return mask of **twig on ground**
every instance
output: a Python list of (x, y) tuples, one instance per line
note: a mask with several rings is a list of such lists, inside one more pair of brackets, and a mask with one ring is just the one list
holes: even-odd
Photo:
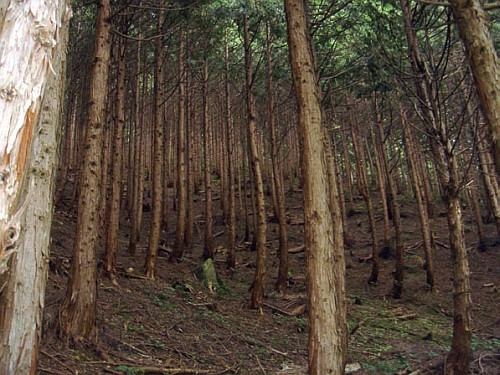
[(267, 373), (263, 367), (258, 356), (259, 355), (255, 355), (255, 357), (259, 366), (261, 370), (264, 375), (267, 375)]
[(72, 374), (76, 374), (75, 373), (72, 368), (71, 368), (63, 362), (54, 356), (50, 354), (43, 350), (40, 350), (40, 353), (55, 361), (66, 369)]
[(303, 245), (293, 248), (289, 249), (288, 252), (290, 254), (295, 254), (300, 253), (305, 251), (305, 245)]

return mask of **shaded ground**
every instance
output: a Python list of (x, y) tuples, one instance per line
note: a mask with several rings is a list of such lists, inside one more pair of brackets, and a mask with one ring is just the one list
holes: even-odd
[[(253, 374), (305, 374), (307, 366), (307, 315), (289, 316), (282, 312), (301, 305), (305, 290), (305, 253), (290, 254), (290, 299), (284, 300), (271, 295), (276, 274), (277, 226), (270, 219), (268, 231), (267, 303), (277, 308), (265, 307), (262, 312), (248, 309), (249, 289), (253, 277), (255, 253), (249, 251), (249, 244), (242, 241), (243, 222), (239, 223), (238, 267), (232, 279), (225, 271), (224, 235), (215, 238), (218, 249), (216, 264), (225, 286), (218, 294), (213, 294), (193, 276), (202, 252), (203, 220), (203, 203), (200, 195), (195, 204), (195, 247), (188, 249), (180, 264), (168, 264), (166, 251), (161, 251), (158, 264), (158, 279), (153, 282), (141, 278), (147, 244), (149, 212), (145, 214), (141, 243), (135, 257), (126, 256), (128, 221), (122, 220), (121, 249), (117, 263), (120, 273), (119, 288), (104, 279), (99, 280), (99, 304), (100, 348), (67, 348), (54, 333), (55, 318), (65, 291), (76, 221), (75, 208), (66, 200), (57, 209), (53, 229), (53, 242), (46, 302), (44, 330), (40, 366), (41, 374), (121, 374), (164, 373)], [(389, 297), (392, 281), (393, 260), (382, 260), (379, 283), (371, 287), (366, 284), (371, 264), (358, 261), (371, 253), (370, 235), (363, 203), (360, 199), (349, 219), (349, 232), (356, 241), (352, 249), (346, 251), (350, 334), (348, 362), (355, 374), (405, 374), (420, 369), (419, 374), (438, 373), (450, 344), (452, 318), (451, 283), (451, 269), (448, 249), (440, 245), (435, 253), (437, 290), (431, 294), (425, 285), (417, 210), (410, 198), (400, 197), (402, 203), (406, 266), (404, 299), (397, 301)], [(469, 250), (473, 299), (473, 374), (500, 374), (500, 327), (498, 318), (499, 252), (498, 237), (487, 252), (479, 253), (476, 249), (475, 229), (465, 212), (466, 233)], [(290, 249), (303, 244), (303, 234), (300, 192), (288, 195)], [(434, 224), (438, 242), (447, 244), (446, 219), (438, 216)], [(164, 236), (166, 249), (172, 245), (175, 236), (172, 231)], [(214, 234), (225, 230), (219, 215), (215, 221)], [(496, 229), (489, 223), (487, 231), (493, 237)], [(171, 214), (170, 228), (176, 228)], [(381, 230), (382, 221), (379, 213), (378, 222)]]

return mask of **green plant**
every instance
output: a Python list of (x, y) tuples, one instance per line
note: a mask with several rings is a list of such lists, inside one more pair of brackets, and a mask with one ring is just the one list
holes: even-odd
[(118, 371), (122, 372), (127, 375), (140, 375), (144, 374), (144, 370), (140, 368), (130, 367), (125, 365), (121, 365), (114, 368)]

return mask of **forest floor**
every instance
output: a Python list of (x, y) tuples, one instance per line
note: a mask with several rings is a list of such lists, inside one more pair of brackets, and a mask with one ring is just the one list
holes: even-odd
[[(307, 314), (296, 314), (305, 302), (305, 253), (290, 254), (289, 298), (281, 298), (272, 293), (277, 271), (278, 228), (270, 216), (267, 234), (268, 256), (266, 305), (262, 311), (249, 309), (248, 305), (256, 255), (242, 239), (244, 231), (243, 215), (239, 214), (238, 231), (237, 268), (232, 278), (225, 270), (225, 233), (215, 239), (217, 249), (216, 266), (225, 287), (215, 295), (196, 279), (194, 272), (199, 265), (203, 246), (203, 194), (195, 197), (194, 245), (177, 265), (168, 263), (168, 254), (164, 250), (159, 253), (157, 279), (151, 282), (141, 277), (147, 247), (149, 212), (145, 212), (141, 242), (134, 257), (127, 255), (129, 222), (124, 218), (121, 226), (120, 249), (117, 261), (120, 286), (116, 286), (106, 279), (100, 278), (98, 297), (99, 347), (69, 347), (55, 335), (55, 322), (66, 288), (76, 223), (76, 210), (67, 197), (56, 209), (52, 232), (51, 267), (47, 288), (44, 329), (39, 368), (41, 374), (125, 374), (129, 375), (161, 373), (180, 374), (307, 374)], [(390, 297), (394, 259), (382, 259), (379, 280), (375, 286), (366, 284), (371, 268), (370, 261), (359, 261), (371, 254), (371, 241), (364, 201), (358, 199), (349, 216), (348, 231), (355, 241), (351, 249), (346, 249), (349, 337), (348, 372), (359, 374), (406, 374), (419, 370), (418, 375), (441, 373), (445, 356), (450, 347), (452, 326), (451, 265), (444, 208), (437, 203), (433, 228), (440, 245), (435, 252), (436, 290), (431, 293), (426, 285), (417, 209), (412, 198), (400, 196), (406, 264), (404, 297), (398, 301)], [(492, 239), (486, 252), (477, 252), (477, 239), (469, 210), (465, 210), (465, 231), (470, 264), (473, 306), (473, 353), (472, 374), (500, 374), (500, 328), (498, 290), (500, 283), (499, 251), (500, 243), (494, 224), (487, 224), (487, 232)], [(287, 195), (289, 247), (295, 248), (303, 244), (303, 214), (300, 191)], [(164, 233), (163, 249), (171, 249), (175, 236), (175, 214), (171, 212), (168, 233)], [(220, 200), (215, 199), (218, 213), (214, 221), (214, 234), (225, 230), (220, 213)], [(381, 210), (378, 206), (377, 223), (381, 236), (383, 223)]]

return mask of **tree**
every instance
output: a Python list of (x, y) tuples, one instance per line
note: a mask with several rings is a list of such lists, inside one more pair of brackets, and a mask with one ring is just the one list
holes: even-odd
[[(163, 71), (164, 55), (162, 38), (158, 37), (156, 41), (155, 50), (155, 64), (154, 97), (154, 110), (153, 163), (153, 181), (152, 212), (148, 251), (146, 259), (145, 268), (146, 277), (150, 279), (155, 279), (158, 250), (161, 227), (161, 222), (162, 204), (164, 199), (162, 196), (162, 186), (163, 152), (163, 94), (162, 96), (164, 74)], [(157, 30), (160, 35), (164, 20), (164, 12), (160, 10), (157, 22)], [(161, 1), (157, 3), (161, 6)]]
[(89, 87), (89, 103), (86, 127), (85, 145), (79, 185), (77, 230), (76, 230), (73, 260), (65, 297), (60, 308), (59, 319), (60, 334), (74, 341), (89, 340), (93, 341), (97, 339), (96, 319), (97, 315), (97, 259), (96, 255), (100, 222), (98, 218), (101, 186), (101, 171), (103, 127), (106, 116), (106, 100), (108, 92), (108, 75), (110, 55), (109, 30), (110, 4), (109, 0), (100, 0), (97, 11), (96, 24), (94, 57)]
[(469, 370), (471, 353), (471, 292), (468, 261), (463, 229), (462, 216), (459, 197), (462, 189), (463, 181), (460, 177), (457, 156), (457, 148), (453, 145), (458, 139), (452, 139), (451, 132), (442, 117), (438, 100), (440, 86), (437, 73), (444, 74), (445, 70), (440, 70), (439, 65), (431, 67), (429, 62), (424, 59), (420, 51), (419, 42), (413, 22), (411, 10), (408, 0), (401, 0), (404, 30), (406, 35), (415, 87), (420, 104), (418, 109), (426, 130), (430, 136), (431, 147), (442, 197), (446, 207), (450, 246), (453, 269), (453, 305), (454, 309), (453, 330), (451, 349), (447, 356), (445, 366), (445, 374), (467, 374)]
[(500, 80), (498, 70), (498, 59), (497, 55), (490, 32), (490, 27), (488, 17), (481, 1), (477, 0), (450, 0), (449, 4), (453, 13), (459, 33), (465, 47), (467, 60), (468, 59), (483, 112), (489, 126), (489, 129), (493, 139), (493, 145), (495, 153), (495, 162), (497, 174), (500, 174)]
[[(69, 21), (72, 11), (64, 1), (33, 1), (22, 3), (13, 3), (1, 9), (0, 38), (2, 61), (11, 62), (0, 66), (0, 81), (11, 83), (0, 91), (0, 109), (2, 116), (0, 123), (1, 176), (0, 193), (0, 345), (0, 374), (25, 374), (36, 373), (48, 266), (48, 254), (52, 216), (52, 203), (57, 162), (57, 146), (60, 139)], [(33, 39), (32, 31), (38, 23), (45, 25)], [(24, 48), (19, 48), (21, 42)]]
[(264, 190), (261, 167), (261, 160), (258, 149), (257, 142), (255, 104), (252, 89), (254, 78), (252, 63), (252, 53), (248, 21), (248, 15), (244, 13), (243, 18), (245, 57), (245, 72), (247, 121), (250, 159), (256, 204), (255, 232), (254, 237), (256, 241), (257, 255), (257, 259), (250, 305), (253, 308), (262, 308), (264, 295), (264, 280), (266, 272), (266, 226), (267, 228), (265, 205)]
[(112, 161), (111, 174), (111, 190), (107, 207), (105, 259), (103, 266), (103, 271), (116, 286), (117, 282), (115, 263), (116, 253), (119, 247), (118, 242), (122, 190), (123, 140), (125, 117), (125, 45), (126, 41), (123, 37), (119, 37), (118, 50), (117, 94), (115, 108), (115, 120), (112, 141), (112, 152), (111, 157)]
[(211, 131), (209, 123), (208, 112), (208, 59), (206, 59), (203, 68), (202, 78), (203, 82), (202, 84), (203, 118), (203, 142), (204, 156), (205, 178), (205, 231), (203, 257), (204, 259), (213, 258), (214, 254), (213, 240), (212, 219), (213, 215), (212, 202), (211, 163), (211, 157), (210, 138)]
[(278, 256), (279, 260), (278, 275), (275, 288), (279, 293), (285, 293), (288, 279), (288, 238), (287, 229), (284, 191), (282, 185), (281, 175), (278, 163), (278, 151), (276, 135), (275, 106), (273, 75), (271, 53), (272, 48), (271, 44), (270, 27), (269, 20), (266, 23), (266, 52), (267, 72), (268, 106), (267, 106), (270, 137), (271, 158), (272, 168), (272, 175), (274, 188), (276, 199), (276, 209), (275, 209), (279, 227), (279, 243)]
[(339, 211), (338, 201), (330, 198), (331, 191), (327, 181), (327, 161), (324, 148), (320, 94), (315, 69), (314, 52), (308, 33), (304, 0), (285, 0), (291, 68), (299, 112), (299, 128), (301, 139), (302, 170), (304, 181), (303, 197), (304, 201), (305, 233), (305, 243), (307, 254), (308, 297), (309, 319), (309, 374), (344, 374), (347, 350), (347, 331), (345, 289), (345, 272), (343, 238), (341, 225), (334, 226), (332, 211)]
[(171, 263), (182, 257), (184, 251), (185, 243), (187, 204), (187, 188), (186, 151), (186, 110), (185, 106), (186, 102), (186, 85), (185, 48), (185, 39), (182, 25), (178, 34), (179, 39), (178, 62), (178, 76), (179, 82), (178, 86), (179, 94), (178, 102), (177, 157), (177, 171), (176, 176), (178, 193), (177, 202), (177, 217), (176, 236), (174, 250), (170, 258)]

